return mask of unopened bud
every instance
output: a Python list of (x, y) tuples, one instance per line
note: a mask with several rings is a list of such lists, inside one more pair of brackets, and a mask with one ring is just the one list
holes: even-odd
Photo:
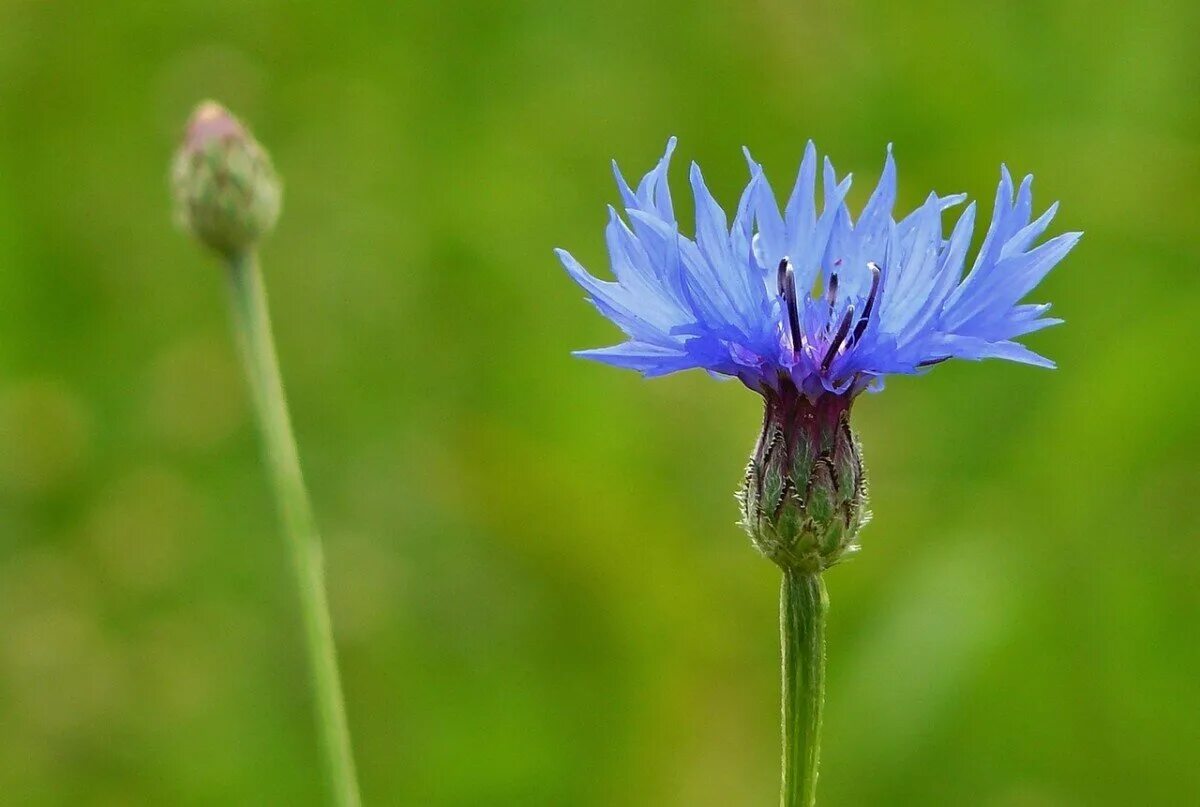
[(859, 444), (848, 423), (852, 397), (823, 393), (814, 402), (791, 386), (779, 391), (767, 391), (763, 430), (749, 464), (743, 488), (738, 497), (742, 507), (742, 524), (760, 552), (785, 570), (812, 573), (822, 571), (857, 549), (856, 537), (860, 527), (870, 518), (866, 508), (866, 483)]
[(184, 139), (175, 156), (171, 176), (177, 214), (182, 225), (204, 244), (228, 258), (251, 249), (274, 227), (279, 215), (281, 202), (281, 185), (268, 154), (239, 120), (217, 102), (207, 101), (198, 106), (187, 124)]

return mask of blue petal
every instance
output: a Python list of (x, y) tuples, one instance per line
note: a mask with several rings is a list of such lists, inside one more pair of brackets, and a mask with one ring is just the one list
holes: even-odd
[(659, 376), (696, 366), (684, 351), (667, 349), (659, 346), (634, 341), (606, 348), (576, 351), (573, 355), (611, 365), (636, 370), (647, 376)]

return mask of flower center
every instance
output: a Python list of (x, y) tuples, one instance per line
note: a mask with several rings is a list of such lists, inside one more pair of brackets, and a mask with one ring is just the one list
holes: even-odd
[[(866, 264), (872, 275), (871, 286), (859, 317), (855, 321), (856, 307), (853, 303), (848, 305), (835, 330), (833, 326), (837, 303), (839, 281), (837, 272), (831, 273), (826, 293), (829, 309), (825, 332), (832, 334), (820, 363), (820, 372), (827, 373), (837, 356), (859, 342), (865, 333), (875, 309), (881, 278), (881, 268), (873, 261)], [(789, 258), (785, 256), (778, 265), (777, 276), (778, 293), (785, 305), (793, 352), (799, 352), (807, 347), (807, 341), (800, 325), (795, 278), (795, 273)]]

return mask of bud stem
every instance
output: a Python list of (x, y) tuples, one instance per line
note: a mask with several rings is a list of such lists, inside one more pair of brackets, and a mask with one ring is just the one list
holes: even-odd
[(829, 599), (821, 575), (784, 569), (780, 609), (782, 656), (782, 734), (783, 738), (781, 807), (812, 807), (815, 803), (824, 692), (825, 652), (825, 622)]
[(360, 801), (337, 663), (324, 576), (323, 554), (293, 435), (270, 324), (266, 295), (257, 256), (252, 250), (232, 255), (227, 262), (233, 327), (242, 358), (263, 442), (263, 452), (296, 577), (309, 660), (316, 696), (316, 713), (335, 803), (340, 807), (359, 807)]

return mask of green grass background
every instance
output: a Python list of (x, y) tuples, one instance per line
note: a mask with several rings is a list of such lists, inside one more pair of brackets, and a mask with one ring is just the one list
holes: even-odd
[(604, 204), (616, 201), (608, 159), (640, 175), (675, 133), (683, 160), (700, 159), (717, 196), (731, 202), (744, 180), (744, 143), (785, 187), (808, 137), (860, 180), (851, 197), (860, 204), (893, 140), (903, 205), (915, 206), (929, 190), (971, 192), (989, 212), (1000, 162), (1036, 175), (1035, 202), (1063, 201), (1058, 227), (1088, 234), (1036, 294), (1069, 322), (1028, 340), (1062, 365), (1055, 373), (1001, 363), (944, 365), (922, 379), (901, 378), (855, 407), (872, 477), (873, 520), (858, 558), (828, 575), (832, 604), (822, 804), (1020, 807), (1200, 804), (1200, 503), (1200, 323), (1200, 55), (1195, 2), (609, 2), (0, 2), (0, 802), (23, 805), (319, 805), (322, 783), (293, 594), (229, 337), (220, 270), (171, 227), (166, 186), (167, 161), (192, 104), (218, 97), (253, 125), (286, 179), (285, 215), (263, 255), (296, 428), (323, 529), (350, 717), (366, 800), (376, 805), (768, 805), (777, 792), (777, 574), (736, 528), (733, 494), (761, 416), (755, 395), (695, 372), (653, 382), (571, 358), (568, 350), (611, 343), (616, 331), (583, 302), (550, 253), (562, 245), (602, 272)]

